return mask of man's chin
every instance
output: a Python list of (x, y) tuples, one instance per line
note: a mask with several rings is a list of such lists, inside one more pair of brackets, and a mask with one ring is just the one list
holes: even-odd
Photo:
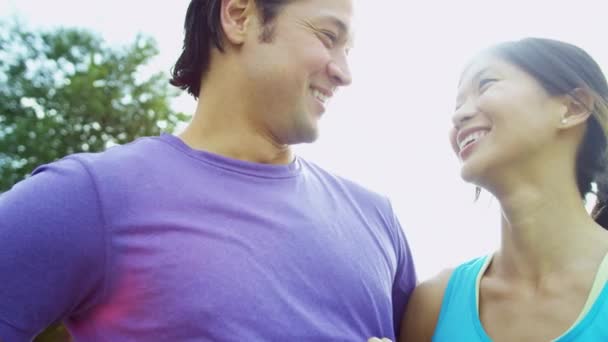
[(319, 135), (318, 129), (310, 127), (309, 129), (304, 130), (300, 130), (295, 134), (291, 136), (290, 142), (287, 143), (290, 145), (312, 143), (316, 141), (318, 139)]

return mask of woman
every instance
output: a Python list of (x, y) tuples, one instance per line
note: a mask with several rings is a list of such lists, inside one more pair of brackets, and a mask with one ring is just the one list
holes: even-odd
[[(464, 71), (460, 80), (451, 136), (452, 146), (462, 162), (461, 178), (491, 192), (501, 204), (502, 219), (500, 248), (490, 255), (475, 259), (419, 285), (414, 292), (402, 323), (402, 341), (608, 341), (608, 230), (608, 209), (601, 210), (608, 199), (607, 139), (608, 105), (608, 84), (598, 65), (586, 52), (570, 44), (547, 39), (529, 38), (520, 41), (504, 43), (484, 51)], [(584, 198), (596, 185), (598, 202), (591, 215), (585, 210)]]

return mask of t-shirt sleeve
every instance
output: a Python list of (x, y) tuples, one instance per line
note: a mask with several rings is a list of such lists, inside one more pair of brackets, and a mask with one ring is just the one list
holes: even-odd
[(0, 340), (13, 341), (29, 340), (52, 323), (77, 315), (94, 305), (101, 295), (104, 285), (106, 245), (102, 214), (96, 189), (93, 180), (84, 164), (74, 158), (69, 158), (40, 167), (28, 178), (15, 185), (12, 189), (0, 195)]
[(398, 263), (392, 291), (393, 309), (393, 316), (396, 336), (400, 336), (400, 328), (401, 320), (405, 311), (409, 298), (417, 283), (417, 277), (413, 259), (409, 245), (399, 221), (391, 209), (393, 220), (393, 229), (395, 236), (397, 257)]

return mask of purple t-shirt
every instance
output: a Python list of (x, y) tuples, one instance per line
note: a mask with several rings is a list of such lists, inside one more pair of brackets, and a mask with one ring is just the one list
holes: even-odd
[(33, 175), (0, 196), (0, 338), (7, 342), (27, 340), (52, 323), (63, 319), (76, 341), (364, 341), (373, 336), (394, 338), (407, 300), (415, 284), (415, 272), (408, 246), (388, 200), (299, 158), (289, 165), (266, 165), (240, 161), (191, 149), (175, 136), (167, 134), (143, 139), (96, 154), (76, 154), (37, 169)]

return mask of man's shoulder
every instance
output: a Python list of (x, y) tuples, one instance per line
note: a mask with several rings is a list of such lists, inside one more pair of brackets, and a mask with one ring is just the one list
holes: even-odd
[(161, 137), (141, 137), (125, 144), (111, 146), (104, 151), (91, 153), (79, 153), (70, 155), (65, 158), (74, 159), (87, 164), (99, 164), (120, 162), (121, 163), (140, 163), (145, 160), (153, 159), (159, 156), (157, 152), (167, 149), (167, 145), (162, 141)]
[(101, 177), (118, 177), (125, 178), (131, 175), (139, 177), (148, 172), (156, 165), (167, 165), (171, 163), (167, 159), (174, 150), (159, 137), (142, 137), (128, 143), (110, 147), (105, 150), (100, 152), (78, 153), (66, 156), (58, 162), (72, 161), (80, 164), (87, 173), (94, 178)]
[(300, 158), (308, 171), (327, 181), (336, 188), (332, 190), (339, 190), (346, 191), (348, 194), (356, 196), (356, 200), (363, 200), (374, 204), (375, 205), (390, 206), (389, 199), (384, 195), (356, 181), (333, 172), (326, 169), (313, 162)]
[[(148, 177), (155, 165), (166, 165), (164, 154), (172, 149), (155, 137), (143, 137), (123, 145), (116, 145), (100, 152), (75, 153), (64, 157), (56, 161), (38, 166), (31, 174), (36, 177), (50, 177), (55, 182), (68, 182), (74, 185), (79, 184), (83, 186), (90, 185), (97, 189), (101, 187), (108, 189), (114, 188), (118, 189), (128, 187), (136, 180)], [(165, 166), (164, 169), (169, 169)]]

